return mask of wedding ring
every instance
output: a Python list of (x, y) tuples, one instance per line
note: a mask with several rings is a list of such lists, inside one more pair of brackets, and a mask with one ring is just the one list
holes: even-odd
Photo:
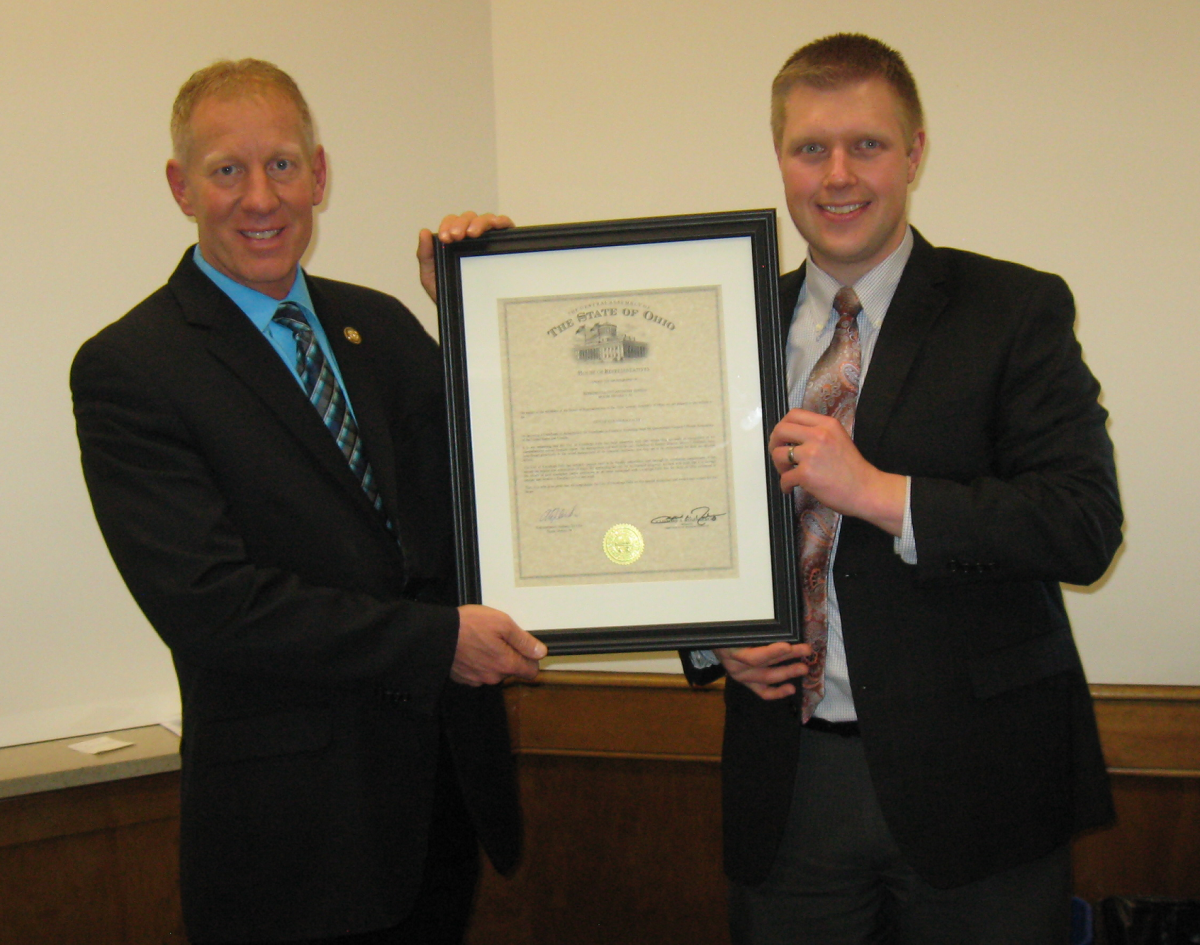
[(793, 444), (788, 447), (787, 456), (789, 461), (794, 468), (797, 464), (797, 463), (794, 457), (794, 449), (796, 444)]

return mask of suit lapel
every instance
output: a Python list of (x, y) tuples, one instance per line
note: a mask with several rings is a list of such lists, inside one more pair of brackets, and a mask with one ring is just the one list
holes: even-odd
[(854, 440), (860, 451), (868, 458), (874, 456), (900, 393), (930, 329), (941, 315), (948, 301), (943, 285), (944, 278), (941, 265), (932, 246), (914, 228), (914, 246), (888, 310), (873, 352), (856, 411)]
[[(372, 365), (375, 353), (373, 346), (378, 342), (365, 327), (354, 322), (353, 313), (344, 310), (332, 302), (317, 280), (309, 278), (308, 283), (314, 306), (339, 367), (354, 411), (354, 415), (386, 509), (395, 521), (398, 504), (396, 461), (384, 398)], [(359, 339), (357, 343), (349, 341), (348, 332)]]
[[(333, 438), (291, 373), (268, 341), (233, 302), (194, 265), (190, 248), (167, 283), (179, 301), (186, 321), (204, 334), (203, 341), (210, 353), (256, 395), (314, 458), (338, 482), (362, 495), (364, 503), (369, 507), (366, 497)], [(357, 398), (354, 402), (356, 415), (359, 408)]]
[[(930, 329), (940, 316), (948, 300), (943, 284), (944, 276), (935, 249), (914, 229), (914, 246), (882, 325), (856, 409), (854, 440), (861, 453), (869, 459), (874, 455), (904, 384)], [(781, 278), (780, 289), (780, 318), (785, 335), (789, 331), (799, 293), (803, 285), (805, 266)]]
[(789, 334), (799, 295), (805, 280), (806, 264), (802, 264), (798, 269), (786, 274), (780, 278), (779, 304), (780, 308), (779, 314), (782, 333), (785, 345)]

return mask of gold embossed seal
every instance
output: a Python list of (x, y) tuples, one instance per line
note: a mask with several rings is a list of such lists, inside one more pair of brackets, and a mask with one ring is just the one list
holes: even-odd
[(634, 563), (642, 556), (645, 545), (643, 537), (638, 528), (629, 523), (618, 523), (609, 528), (604, 537), (603, 544), (603, 550), (608, 559), (616, 564), (627, 565)]

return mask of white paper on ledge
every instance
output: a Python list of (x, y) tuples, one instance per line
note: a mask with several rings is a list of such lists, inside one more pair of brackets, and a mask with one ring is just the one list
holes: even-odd
[(134, 743), (115, 739), (108, 736), (102, 736), (67, 746), (71, 749), (84, 754), (96, 755), (126, 747), (131, 747)]

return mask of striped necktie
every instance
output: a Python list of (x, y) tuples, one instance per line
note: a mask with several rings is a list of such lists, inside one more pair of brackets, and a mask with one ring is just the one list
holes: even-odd
[[(804, 490), (796, 489), (794, 494), (800, 535), (800, 579), (804, 611), (804, 641), (813, 647), (809, 672), (802, 682), (803, 721), (807, 722), (824, 696), (824, 669), (828, 635), (827, 614), (827, 591), (829, 564), (840, 515), (819, 502)], [(857, 321), (862, 306), (852, 287), (842, 287), (835, 296), (833, 308), (838, 317), (833, 339), (812, 370), (803, 397), (803, 409), (837, 418), (852, 436), (861, 372), (861, 351)]]
[(273, 316), (273, 320), (291, 330), (296, 343), (296, 369), (310, 400), (338, 445), (368, 498), (382, 517), (390, 533), (394, 527), (385, 511), (372, 468), (366, 456), (355, 419), (347, 406), (345, 395), (315, 336), (302, 308), (291, 302), (283, 302)]

